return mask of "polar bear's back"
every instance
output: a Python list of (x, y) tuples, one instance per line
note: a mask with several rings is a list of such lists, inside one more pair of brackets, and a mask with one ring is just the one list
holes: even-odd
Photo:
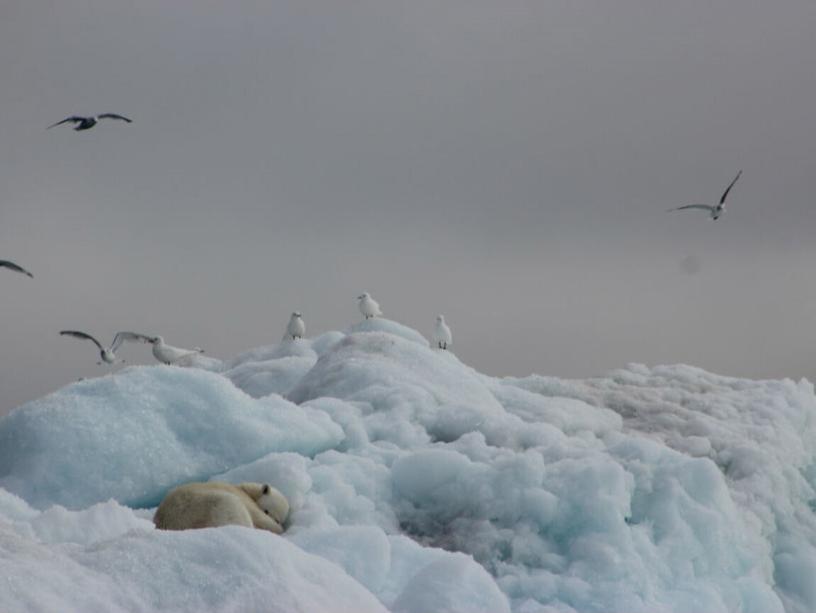
[(239, 525), (253, 528), (253, 522), (246, 503), (255, 504), (253, 500), (240, 488), (228, 484), (204, 483), (190, 483), (175, 488), (167, 495), (158, 508), (154, 517), (156, 528), (170, 530), (180, 530), (232, 525)]

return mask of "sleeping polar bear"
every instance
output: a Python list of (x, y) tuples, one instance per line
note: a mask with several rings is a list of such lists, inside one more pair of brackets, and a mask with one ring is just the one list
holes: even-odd
[(267, 484), (253, 483), (244, 483), (237, 485), (220, 482), (196, 482), (179, 486), (170, 491), (158, 507), (153, 520), (157, 528), (171, 530), (195, 529), (228, 525), (238, 525), (263, 529), (279, 534), (283, 532), (283, 524), (289, 512), (289, 504), (285, 497), (277, 490)]

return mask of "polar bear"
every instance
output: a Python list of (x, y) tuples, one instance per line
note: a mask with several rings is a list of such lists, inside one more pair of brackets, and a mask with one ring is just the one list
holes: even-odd
[(170, 491), (158, 507), (153, 519), (156, 528), (171, 530), (195, 529), (228, 525), (238, 525), (263, 529), (279, 534), (283, 533), (283, 524), (289, 512), (289, 503), (279, 491), (267, 484), (253, 483), (244, 483), (237, 485), (221, 482), (195, 482), (179, 486)]

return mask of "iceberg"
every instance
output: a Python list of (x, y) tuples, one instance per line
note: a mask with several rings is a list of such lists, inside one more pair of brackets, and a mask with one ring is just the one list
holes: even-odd
[[(805, 613), (816, 609), (816, 396), (810, 381), (741, 379), (716, 375), (691, 366), (631, 364), (600, 377), (572, 380), (541, 376), (495, 378), (475, 371), (451, 352), (432, 348), (420, 333), (384, 318), (373, 318), (347, 329), (249, 350), (233, 358), (174, 366), (132, 366), (111, 375), (71, 384), (0, 419), (0, 570), (6, 589), (0, 590), (0, 610), (121, 611), (386, 611), (408, 613), (700, 612)], [(156, 530), (149, 518), (164, 495), (180, 482), (210, 480), (269, 482), (287, 496), (293, 509), (282, 536), (234, 526), (173, 533)]]

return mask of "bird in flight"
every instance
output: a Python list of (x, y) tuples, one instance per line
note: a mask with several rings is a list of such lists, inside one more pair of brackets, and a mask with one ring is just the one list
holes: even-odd
[(90, 116), (86, 117), (80, 116), (70, 116), (63, 120), (48, 126), (48, 129), (65, 123), (72, 122), (76, 124), (73, 130), (78, 131), (87, 130), (95, 126), (99, 120), (104, 118), (120, 120), (124, 121), (128, 123), (132, 123), (132, 120), (126, 117), (112, 113), (106, 113), (95, 116)]
[(147, 343), (152, 341), (152, 337), (132, 332), (117, 332), (109, 348), (103, 347), (94, 337), (84, 332), (72, 330), (62, 330), (60, 334), (80, 339), (92, 341), (100, 350), (100, 357), (101, 361), (96, 363), (101, 365), (102, 361), (108, 364), (114, 364), (116, 361), (115, 353), (124, 341), (136, 342), (139, 341)]
[(33, 274), (20, 266), (10, 261), (4, 260), (0, 260), (0, 267), (4, 267), (14, 271), (28, 276), (29, 277), (33, 278)]
[(670, 209), (668, 211), (673, 211), (691, 209), (699, 209), (708, 211), (713, 220), (717, 220), (725, 211), (725, 200), (733, 186), (742, 174), (742, 170), (740, 170), (735, 177), (722, 194), (719, 204), (715, 206), (704, 204), (693, 204)]

